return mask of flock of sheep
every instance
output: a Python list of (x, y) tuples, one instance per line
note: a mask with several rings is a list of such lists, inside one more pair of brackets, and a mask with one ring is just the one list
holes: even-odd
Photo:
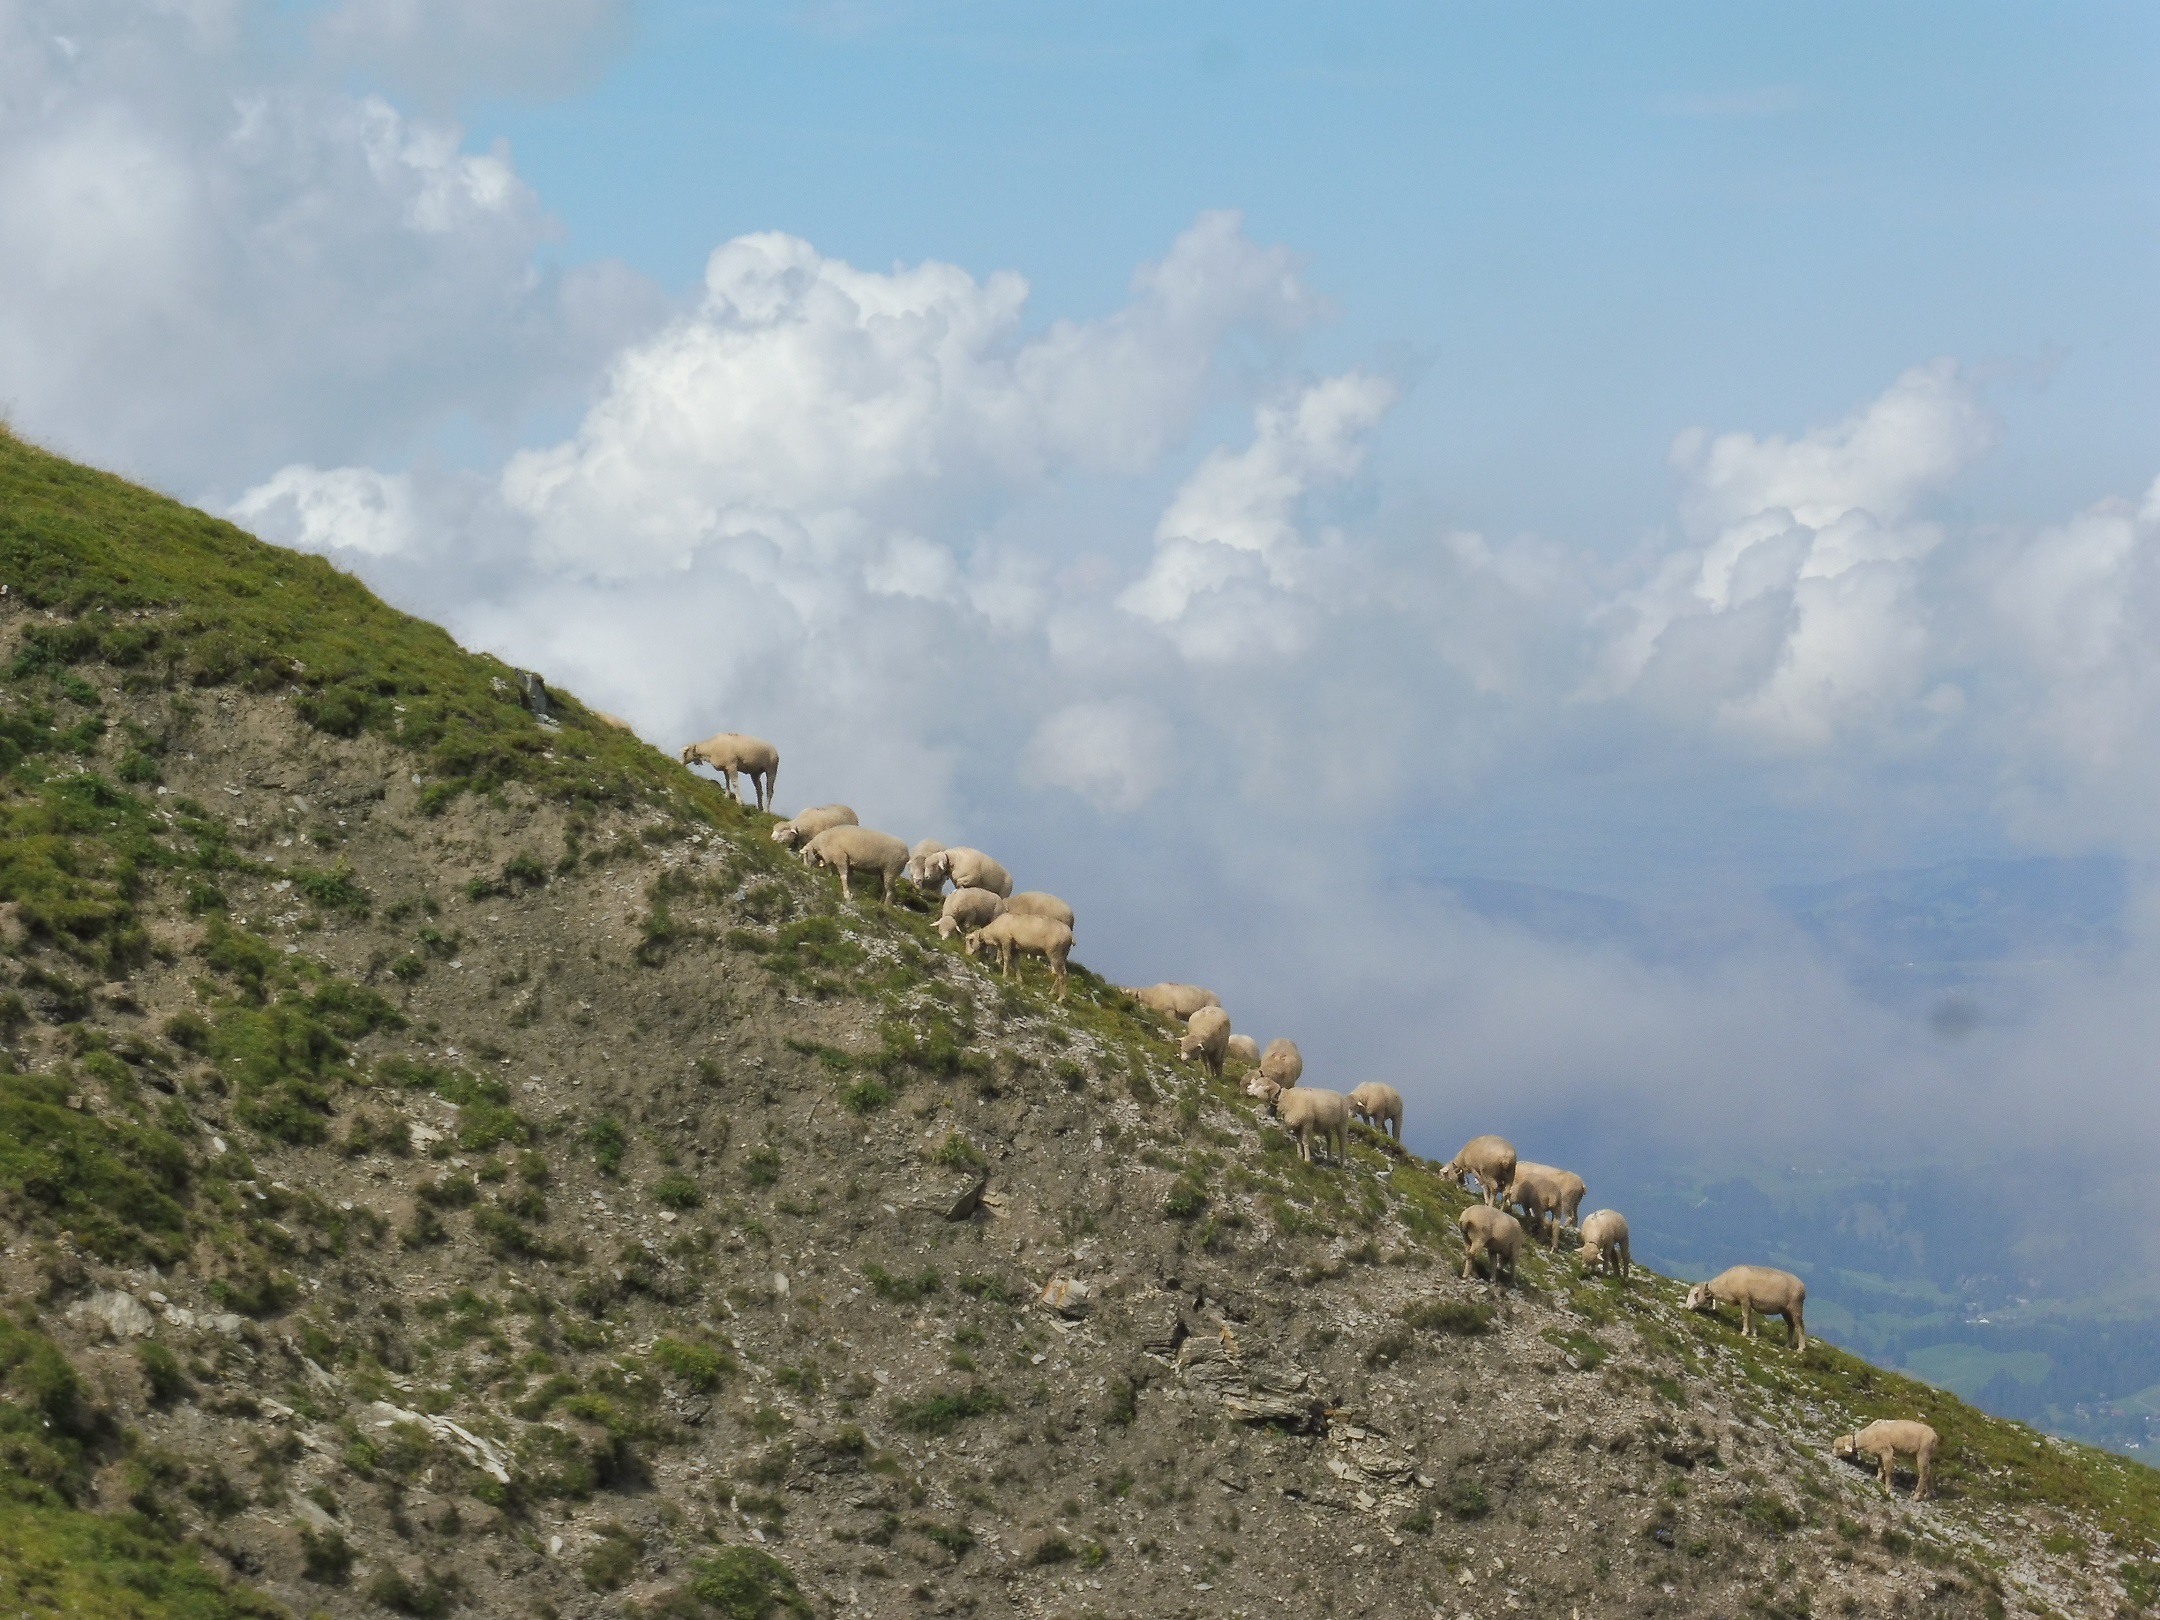
[[(942, 903), (937, 931), (947, 940), (960, 935), (970, 956), (985, 948), (999, 952), (1003, 976), (1011, 978), (1017, 953), (1044, 957), (1063, 1000), (1076, 919), (1069, 904), (1042, 890), (1016, 893), (1006, 868), (979, 850), (924, 840), (911, 847), (897, 837), (861, 826), (853, 808), (833, 803), (801, 812), (773, 827), (771, 837), (812, 866), (836, 871), (849, 899), (854, 874), (877, 873), (887, 905), (900, 875)], [(1346, 1162), (1349, 1124), (1354, 1117), (1400, 1146), (1404, 1100), (1394, 1087), (1370, 1081), (1345, 1094), (1300, 1084), (1304, 1060), (1294, 1041), (1277, 1037), (1263, 1051), (1252, 1036), (1235, 1033), (1217, 995), (1198, 986), (1168, 982), (1124, 992), (1183, 1028), (1177, 1051), (1219, 1078), (1229, 1058), (1249, 1066), (1244, 1091), (1296, 1137), (1301, 1158), (1311, 1164), (1316, 1143), (1339, 1165)], [(1469, 1141), (1440, 1171), (1451, 1180), (1472, 1183), (1483, 1196), (1457, 1219), (1465, 1243), (1464, 1280), (1481, 1269), (1495, 1288), (1513, 1282), (1527, 1222), (1556, 1252), (1564, 1229), (1578, 1232), (1584, 1269), (1628, 1279), (1632, 1267), (1628, 1222), (1609, 1208), (1578, 1217), (1587, 1184), (1571, 1171), (1520, 1159), (1512, 1142), (1492, 1134)], [(1805, 1282), (1780, 1268), (1741, 1264), (1689, 1289), (1686, 1307), (1714, 1314), (1721, 1303), (1739, 1307), (1743, 1335), (1757, 1336), (1757, 1317), (1782, 1317), (1790, 1347), (1805, 1351)], [(1915, 1457), (1917, 1497), (1930, 1496), (1938, 1436), (1925, 1423), (1885, 1419), (1833, 1442), (1838, 1457), (1876, 1456), (1886, 1491), (1899, 1453)], [(770, 810), (780, 756), (770, 742), (725, 731), (681, 750), (685, 765), (703, 763), (720, 774), (734, 795), (738, 777), (748, 778), (759, 809)]]

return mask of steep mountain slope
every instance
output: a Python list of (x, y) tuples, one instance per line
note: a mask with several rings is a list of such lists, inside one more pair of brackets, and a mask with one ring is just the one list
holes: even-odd
[[(1586, 1281), (1570, 1254), (1529, 1257), (1511, 1294), (1460, 1281), (1459, 1190), (1367, 1134), (1344, 1167), (1308, 1166), (1236, 1089), (1177, 1062), (1162, 1027), (1084, 970), (1061, 1007), (1038, 972), (1007, 985), (938, 940), (921, 908), (849, 902), (771, 843), (764, 818), (563, 698), (548, 724), (521, 706), (513, 672), (386, 608), (333, 571), (109, 478), (0, 439), (0, 950), (1, 1460), (0, 1597), (24, 1613), (179, 1615), (1384, 1614), (2117, 1613), (2160, 1595), (2160, 1475), (1980, 1414), (1818, 1343), (1801, 1355), (1681, 1310), (1674, 1283)], [(1925, 1415), (1946, 1437), (1939, 1502), (1889, 1501), (1826, 1450), (1831, 1436), (1877, 1415)]]

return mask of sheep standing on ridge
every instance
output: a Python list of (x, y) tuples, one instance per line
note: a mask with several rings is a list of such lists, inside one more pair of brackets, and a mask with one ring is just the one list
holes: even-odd
[(1250, 1065), (1258, 1065), (1261, 1057), (1260, 1049), (1255, 1038), (1249, 1035), (1234, 1033), (1229, 1037), (1225, 1057), (1238, 1060)]
[(1270, 1082), (1286, 1090), (1296, 1086), (1303, 1070), (1302, 1056), (1295, 1042), (1285, 1037), (1279, 1037), (1270, 1041), (1261, 1058), (1261, 1071)]
[(1352, 1114), (1382, 1133), (1391, 1137), (1399, 1147), (1401, 1139), (1403, 1115), (1403, 1100), (1397, 1088), (1378, 1082), (1366, 1082), (1353, 1089), (1347, 1096)]
[(1804, 1319), (1805, 1283), (1798, 1277), (1781, 1269), (1751, 1265), (1733, 1266), (1707, 1282), (1693, 1285), (1685, 1300), (1687, 1310), (1714, 1315), (1720, 1302), (1740, 1305), (1742, 1316), (1742, 1331), (1744, 1336), (1759, 1337), (1756, 1317), (1776, 1315), (1784, 1317), (1790, 1346), (1804, 1352), (1807, 1346)]
[(1617, 1275), (1624, 1281), (1631, 1275), (1630, 1235), (1627, 1220), (1616, 1211), (1600, 1210), (1583, 1219), (1580, 1230), (1582, 1242), (1581, 1257), (1586, 1272), (1602, 1271)]
[(1513, 1144), (1503, 1137), (1488, 1134), (1472, 1138), (1439, 1172), (1443, 1178), (1459, 1183), (1466, 1174), (1476, 1179), (1486, 1205), (1494, 1205), (1497, 1195), (1506, 1190), (1513, 1178), (1517, 1164), (1517, 1153)]
[(1916, 1476), (1914, 1492), (1915, 1501), (1933, 1496), (1933, 1467), (1940, 1439), (1934, 1428), (1920, 1421), (1885, 1419), (1832, 1441), (1833, 1454), (1842, 1460), (1857, 1460), (1863, 1452), (1878, 1458), (1883, 1492), (1891, 1495), (1894, 1460), (1899, 1453), (1913, 1456)]
[(1315, 1088), (1280, 1089), (1257, 1077), (1247, 1084), (1247, 1093), (1261, 1099), (1264, 1109), (1298, 1137), (1301, 1159), (1311, 1164), (1314, 1136), (1321, 1138), (1338, 1165), (1346, 1164), (1349, 1114), (1348, 1100), (1341, 1093)]
[(943, 848), (922, 858), (915, 867), (931, 884), (940, 886), (948, 879), (957, 887), (973, 887), (989, 889), (1004, 898), (1011, 897), (1013, 886), (1011, 876), (998, 862), (980, 851), (962, 846)]
[(1186, 1034), (1179, 1041), (1179, 1057), (1187, 1062), (1199, 1057), (1213, 1077), (1220, 1077), (1231, 1031), (1229, 1016), (1218, 1007), (1198, 1009), (1188, 1021)]
[(1055, 895), (1044, 891), (1024, 891), (1009, 896), (1006, 902), (1006, 911), (1019, 915), (1042, 916), (1061, 923), (1069, 929), (1075, 929), (1075, 915), (1071, 906)]
[(895, 879), (900, 875), (907, 858), (907, 847), (896, 837), (856, 825), (840, 825), (817, 834), (800, 851), (801, 858), (811, 867), (825, 867), (840, 873), (844, 898), (852, 899), (851, 878), (854, 872), (878, 871), (883, 880), (882, 903), (890, 904)]
[(685, 746), (680, 757), (685, 766), (701, 762), (721, 774), (730, 796), (738, 796), (737, 773), (749, 777), (758, 809), (768, 810), (776, 781), (780, 753), (770, 743), (746, 734), (722, 731), (702, 741)]
[(1581, 1178), (1572, 1172), (1528, 1161), (1518, 1162), (1505, 1194), (1506, 1201), (1522, 1209), (1536, 1228), (1545, 1229), (1549, 1220), (1549, 1245), (1557, 1250), (1560, 1231), (1575, 1223), (1586, 1187)]
[(607, 712), (593, 709), (588, 711), (592, 717), (610, 728), (635, 735), (635, 729), (628, 721)]
[(1163, 982), (1147, 988), (1125, 988), (1123, 992), (1149, 1008), (1181, 1022), (1203, 1007), (1220, 1007), (1220, 1002), (1215, 993), (1198, 986), (1173, 982)]
[(1521, 1227), (1514, 1218), (1503, 1211), (1478, 1203), (1463, 1210), (1458, 1217), (1458, 1225), (1465, 1243), (1465, 1257), (1462, 1278), (1469, 1281), (1480, 1259), (1484, 1259), (1489, 1280), (1497, 1287), (1501, 1285), (1503, 1270), (1510, 1285), (1515, 1281), (1523, 1234)]
[(1065, 1000), (1068, 988), (1067, 963), (1073, 944), (1073, 931), (1050, 918), (1005, 914), (966, 936), (966, 948), (972, 956), (981, 946), (992, 946), (1000, 952), (1002, 977), (1012, 978), (1015, 953), (1037, 954), (1045, 958), (1055, 979), (1057, 999)]
[(771, 838), (792, 851), (821, 833), (835, 826), (859, 824), (857, 813), (845, 804), (830, 804), (799, 811), (792, 819), (778, 823), (772, 828)]
[(933, 897), (942, 891), (945, 880), (941, 877), (933, 884), (923, 868), (923, 863), (931, 856), (944, 850), (946, 846), (934, 839), (927, 838), (917, 842), (911, 849), (906, 871), (909, 881)]
[(971, 888), (960, 888), (944, 899), (937, 927), (940, 938), (951, 939), (957, 933), (981, 929), (1007, 912), (1006, 902), (991, 891)]

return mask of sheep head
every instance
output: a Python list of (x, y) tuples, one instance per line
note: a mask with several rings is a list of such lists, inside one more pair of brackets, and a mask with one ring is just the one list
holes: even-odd
[(1272, 1107), (1279, 1094), (1281, 1088), (1263, 1074), (1252, 1074), (1246, 1081), (1244, 1089), (1247, 1096), (1261, 1100)]
[(965, 935), (964, 942), (964, 948), (970, 956), (976, 955), (979, 947), (984, 943), (984, 929), (978, 929)]
[(794, 849), (800, 840), (800, 831), (792, 821), (778, 823), (771, 831), (772, 840), (790, 849)]
[(1848, 1460), (1857, 1457), (1859, 1448), (1857, 1432), (1836, 1438), (1832, 1444), (1833, 1455), (1838, 1458)]
[(680, 761), (686, 765), (693, 763), (698, 757), (698, 745), (692, 744), (684, 747), (681, 752)]
[(1685, 1307), (1691, 1311), (1704, 1312), (1714, 1311), (1716, 1303), (1707, 1283), (1698, 1283), (1691, 1288), (1685, 1300)]
[(941, 916), (936, 924), (936, 928), (940, 938), (949, 940), (955, 937), (960, 931), (960, 926), (956, 920), (949, 916)]

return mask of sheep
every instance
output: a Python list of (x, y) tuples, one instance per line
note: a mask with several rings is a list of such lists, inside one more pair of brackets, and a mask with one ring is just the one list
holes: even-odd
[(1571, 1172), (1529, 1161), (1518, 1162), (1506, 1192), (1506, 1202), (1519, 1207), (1542, 1228), (1550, 1218), (1550, 1246), (1557, 1249), (1560, 1230), (1577, 1222), (1580, 1203), (1586, 1192), (1586, 1186), (1580, 1177)]
[(911, 883), (933, 896), (941, 892), (944, 886), (944, 878), (939, 878), (934, 885), (923, 870), (923, 863), (931, 856), (944, 850), (946, 846), (937, 840), (927, 838), (919, 841), (911, 848), (906, 874)]
[(1502, 1210), (1480, 1204), (1467, 1207), (1458, 1217), (1458, 1225), (1465, 1243), (1465, 1257), (1462, 1278), (1469, 1281), (1480, 1257), (1485, 1260), (1487, 1275), (1495, 1287), (1500, 1286), (1503, 1268), (1510, 1284), (1515, 1281), (1523, 1234), (1519, 1222)]
[(1883, 1419), (1833, 1441), (1833, 1455), (1844, 1460), (1857, 1460), (1863, 1452), (1879, 1458), (1880, 1477), (1885, 1494), (1890, 1494), (1895, 1456), (1906, 1453), (1914, 1457), (1916, 1478), (1913, 1499), (1925, 1499), (1933, 1495), (1933, 1467), (1940, 1439), (1933, 1427), (1915, 1420)]
[(1002, 977), (1011, 978), (1015, 952), (1042, 955), (1048, 963), (1057, 985), (1057, 999), (1065, 1000), (1068, 988), (1067, 963), (1073, 944), (1072, 930), (1050, 918), (1005, 914), (965, 937), (966, 948), (972, 956), (981, 946), (992, 946), (1000, 950)]
[(627, 721), (608, 712), (596, 710), (588, 710), (592, 718), (613, 729), (635, 735), (635, 728)]
[(1044, 891), (1025, 891), (1008, 896), (1005, 909), (1014, 914), (1041, 916), (1060, 922), (1069, 929), (1075, 929), (1075, 915), (1071, 906), (1055, 895)]
[(843, 804), (830, 804), (798, 812), (792, 819), (778, 823), (770, 833), (774, 841), (792, 850), (807, 842), (819, 833), (839, 825), (859, 825), (858, 816), (852, 808)]
[(940, 938), (951, 939), (959, 932), (980, 929), (1007, 912), (1006, 901), (989, 890), (960, 887), (944, 899), (937, 927)]
[(1181, 1022), (1203, 1007), (1219, 1007), (1221, 1003), (1215, 993), (1197, 986), (1173, 982), (1163, 982), (1147, 988), (1123, 988), (1125, 993), (1149, 1008)]
[(1218, 1007), (1197, 1010), (1187, 1022), (1188, 1033), (1179, 1041), (1179, 1056), (1186, 1062), (1198, 1057), (1214, 1077), (1220, 1077), (1230, 1034), (1230, 1018)]
[(844, 898), (852, 899), (851, 876), (856, 871), (877, 871), (883, 878), (882, 903), (890, 904), (894, 882), (907, 861), (907, 847), (896, 837), (857, 825), (840, 825), (816, 834), (800, 851), (801, 858), (811, 867), (824, 867), (837, 871), (841, 878)]
[(1012, 878), (999, 863), (979, 850), (961, 846), (943, 848), (923, 857), (915, 867), (935, 888), (948, 879), (957, 887), (977, 887), (991, 890), (1004, 899), (1012, 895)]
[(685, 766), (701, 762), (722, 775), (731, 796), (737, 796), (737, 773), (749, 777), (758, 809), (762, 811), (769, 808), (776, 781), (779, 753), (771, 744), (755, 737), (733, 732), (720, 732), (702, 741), (688, 745), (682, 750), (681, 759)]
[(1261, 1058), (1261, 1072), (1273, 1083), (1287, 1090), (1296, 1086), (1303, 1070), (1302, 1056), (1294, 1041), (1287, 1038), (1279, 1037), (1270, 1041)]
[(1688, 1310), (1715, 1315), (1719, 1302), (1739, 1304), (1742, 1312), (1742, 1333), (1747, 1336), (1758, 1336), (1756, 1316), (1782, 1315), (1787, 1326), (1788, 1344), (1803, 1353), (1808, 1345), (1804, 1324), (1805, 1283), (1797, 1276), (1775, 1268), (1741, 1264), (1727, 1269), (1707, 1282), (1694, 1284), (1684, 1301)]
[(1504, 1137), (1488, 1134), (1472, 1138), (1439, 1172), (1445, 1178), (1459, 1183), (1466, 1174), (1477, 1181), (1486, 1205), (1494, 1205), (1496, 1196), (1509, 1186), (1518, 1164), (1515, 1146)]
[(1403, 1118), (1403, 1100), (1399, 1091), (1388, 1085), (1376, 1082), (1366, 1082), (1353, 1089), (1349, 1096), (1350, 1109), (1354, 1115), (1400, 1144)]
[(1265, 1110), (1298, 1136), (1301, 1159), (1311, 1164), (1313, 1139), (1317, 1134), (1330, 1149), (1337, 1164), (1346, 1164), (1349, 1111), (1348, 1099), (1338, 1092), (1315, 1088), (1281, 1088), (1256, 1077), (1247, 1087), (1248, 1094), (1260, 1097)]
[(1234, 1033), (1229, 1038), (1226, 1050), (1226, 1057), (1237, 1059), (1249, 1065), (1258, 1065), (1261, 1055), (1256, 1038), (1248, 1035)]
[(1630, 1237), (1628, 1223), (1617, 1211), (1599, 1210), (1582, 1220), (1580, 1230), (1582, 1242), (1581, 1258), (1587, 1272), (1605, 1271), (1620, 1276), (1624, 1282), (1631, 1274)]

